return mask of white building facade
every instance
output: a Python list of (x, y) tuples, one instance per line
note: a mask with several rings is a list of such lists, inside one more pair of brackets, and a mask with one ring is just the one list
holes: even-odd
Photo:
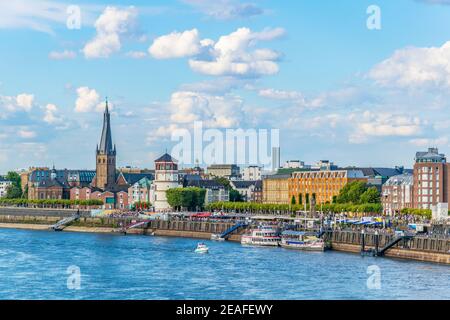
[(262, 172), (262, 168), (258, 166), (250, 166), (248, 167), (243, 169), (241, 174), (242, 178), (242, 180), (250, 181), (254, 181), (261, 180)]
[(0, 176), (0, 198), (5, 197), (7, 192), (7, 188), (11, 185), (12, 185), (12, 182), (7, 180), (3, 177)]
[(166, 191), (173, 188), (177, 188), (181, 186), (179, 180), (178, 165), (176, 160), (166, 153), (161, 157), (155, 160), (155, 179), (152, 186), (154, 198), (152, 202), (154, 206), (156, 212), (170, 211), (171, 207), (167, 200)]

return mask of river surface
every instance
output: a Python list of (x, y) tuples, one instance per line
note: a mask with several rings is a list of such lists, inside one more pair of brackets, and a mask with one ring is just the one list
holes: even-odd
[(358, 255), (337, 252), (313, 253), (294, 251), (278, 248), (242, 247), (239, 243), (205, 241), (210, 248), (210, 254), (202, 255), (193, 253), (199, 240), (179, 238), (59, 232), (0, 229), (0, 299), (236, 299), (240, 300), (263, 299), (450, 299), (450, 266), (386, 258), (362, 257)]

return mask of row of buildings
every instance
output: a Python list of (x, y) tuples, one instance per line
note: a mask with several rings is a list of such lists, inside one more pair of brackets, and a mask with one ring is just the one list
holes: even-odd
[[(294, 197), (296, 203), (308, 203), (312, 198), (318, 205), (331, 202), (344, 186), (354, 181), (363, 181), (379, 190), (385, 211), (390, 214), (398, 212), (404, 208), (430, 208), (435, 204), (448, 202), (450, 191), (448, 183), (450, 176), (449, 165), (444, 154), (440, 154), (436, 148), (430, 148), (427, 152), (417, 152), (413, 171), (402, 167), (390, 168), (366, 168), (354, 167), (340, 168), (331, 161), (323, 160), (314, 165), (308, 165), (298, 160), (287, 161), (280, 169), (279, 160), (279, 147), (275, 151), (276, 169), (265, 173), (262, 167), (252, 166), (241, 169), (235, 164), (212, 165), (204, 169), (198, 165), (193, 168), (180, 169), (176, 160), (166, 153), (154, 161), (154, 169), (116, 168), (117, 149), (112, 140), (110, 112), (106, 101), (101, 137), (96, 149), (96, 170), (58, 170), (54, 168), (32, 168), (21, 173), (22, 189), (27, 192), (29, 199), (63, 199), (82, 200), (97, 199), (102, 200), (106, 209), (127, 209), (137, 203), (151, 203), (156, 211), (171, 210), (165, 194), (168, 189), (179, 187), (198, 187), (206, 189), (206, 203), (230, 200), (230, 188), (239, 192), (244, 201), (274, 204), (289, 204)], [(9, 183), (0, 177), (0, 197), (4, 196)], [(215, 178), (224, 178), (229, 181), (225, 184)]]
[[(207, 168), (207, 172), (198, 166), (186, 169), (179, 169), (177, 161), (167, 153), (156, 159), (153, 170), (132, 168), (128, 167), (117, 169), (116, 164), (117, 150), (112, 141), (111, 121), (107, 101), (103, 119), (103, 127), (99, 144), (96, 149), (96, 170), (74, 170), (70, 169), (58, 170), (54, 167), (34, 167), (21, 172), (21, 182), (23, 190), (27, 195), (29, 199), (57, 199), (88, 200), (95, 199), (103, 201), (105, 209), (127, 209), (137, 203), (150, 203), (156, 211), (171, 210), (165, 194), (168, 189), (179, 187), (199, 187), (207, 190), (205, 202), (229, 201), (229, 187), (215, 179), (219, 177), (228, 179), (231, 187), (239, 192), (244, 200), (261, 202), (262, 196), (261, 168), (254, 166), (241, 171), (237, 165), (213, 165)], [(6, 195), (7, 181), (0, 180), (0, 193), (5, 183), (4, 191)]]

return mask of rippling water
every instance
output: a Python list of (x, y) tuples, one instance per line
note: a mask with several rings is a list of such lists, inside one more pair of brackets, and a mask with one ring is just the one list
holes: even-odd
[[(218, 242), (207, 242), (211, 253), (207, 255), (198, 255), (193, 252), (198, 241), (193, 239), (137, 236), (125, 236), (102, 234), (62, 233), (5, 229), (0, 229), (0, 299), (450, 299), (450, 266), (382, 258), (362, 257), (358, 255), (334, 252), (316, 253), (300, 252), (277, 248), (261, 248), (243, 247), (238, 243)], [(72, 290), (67, 288), (68, 266), (78, 266), (81, 271), (80, 290)], [(380, 267), (381, 289), (369, 289), (367, 285), (368, 267), (374, 265)]]

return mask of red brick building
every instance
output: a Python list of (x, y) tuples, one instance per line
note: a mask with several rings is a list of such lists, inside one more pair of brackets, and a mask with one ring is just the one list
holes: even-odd
[(414, 208), (431, 209), (431, 206), (440, 203), (448, 203), (450, 199), (450, 190), (449, 186), (450, 176), (450, 164), (447, 163), (445, 155), (439, 153), (437, 148), (430, 148), (425, 152), (417, 152), (414, 167), (414, 175), (413, 206)]

